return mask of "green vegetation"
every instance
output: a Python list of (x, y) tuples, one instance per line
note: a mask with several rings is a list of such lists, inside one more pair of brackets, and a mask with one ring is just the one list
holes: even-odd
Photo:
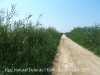
[[(47, 75), (51, 74), (44, 69), (46, 68), (50, 68), (52, 67), (52, 63), (55, 55), (61, 34), (52, 27), (46, 28), (42, 27), (38, 19), (36, 23), (33, 27), (31, 20), (30, 22), (29, 18), (32, 16), (30, 14), (26, 19), (17, 21), (14, 21), (14, 24), (12, 24), (12, 21), (11, 21), (16, 14), (17, 14), (15, 10), (15, 6), (13, 4), (11, 11), (12, 12), (7, 12), (7, 15), (2, 9), (0, 12), (0, 75)], [(19, 71), (13, 72), (7, 72), (6, 73), (5, 68), (12, 69), (24, 69), (28, 68), (41, 70), (42, 71), (34, 72), (25, 71), (23, 72)], [(42, 70), (43, 69), (43, 72)]]
[(95, 53), (95, 54), (100, 56), (100, 25), (99, 24), (91, 27), (82, 27), (84, 28), (79, 27), (75, 28), (70, 32), (66, 33), (66, 35), (74, 41), (86, 48), (87, 48), (91, 51)]

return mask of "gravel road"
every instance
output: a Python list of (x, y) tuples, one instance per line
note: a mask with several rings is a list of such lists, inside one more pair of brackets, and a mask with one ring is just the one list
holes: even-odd
[(53, 71), (52, 70), (52, 75), (100, 75), (100, 57), (97, 56), (93, 53), (86, 49), (74, 42), (70, 39), (67, 37), (66, 36), (64, 33), (61, 37), (59, 44), (58, 49), (56, 53), (55, 59), (54, 60), (52, 69)]

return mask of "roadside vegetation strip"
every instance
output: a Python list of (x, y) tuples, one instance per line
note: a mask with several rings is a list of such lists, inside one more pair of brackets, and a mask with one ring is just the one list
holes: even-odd
[(79, 27), (75, 28), (70, 32), (66, 33), (67, 36), (74, 41), (79, 44), (93, 52), (97, 55), (100, 56), (100, 24), (97, 25), (89, 27), (82, 27), (84, 28)]
[[(28, 16), (27, 19), (23, 20), (15, 21), (13, 25), (12, 23), (12, 19), (15, 14), (15, 6), (12, 6), (12, 8), (11, 12), (7, 12), (7, 16), (2, 9), (0, 12), (0, 75), (15, 75), (13, 74), (22, 75), (48, 75), (51, 73), (46, 71), (42, 71), (46, 68), (50, 68), (52, 67), (52, 63), (56, 52), (59, 41), (61, 35), (56, 29), (52, 27), (46, 28), (42, 27), (38, 19), (36, 25), (33, 26), (32, 22), (29, 19), (31, 15)], [(14, 70), (10, 72), (9, 71), (10, 69)], [(36, 71), (35, 69), (39, 70), (41, 71)], [(13, 27), (13, 28), (10, 27), (14, 26)], [(30, 68), (30, 72), (29, 70)], [(34, 72), (33, 70), (34, 68)]]

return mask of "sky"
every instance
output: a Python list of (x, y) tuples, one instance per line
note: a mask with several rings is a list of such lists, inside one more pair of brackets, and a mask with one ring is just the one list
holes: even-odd
[(40, 23), (43, 24), (44, 27), (48, 27), (50, 26), (55, 28), (60, 32), (64, 32), (62, 33), (69, 32), (76, 27), (77, 27), (94, 26), (96, 22), (97, 24), (100, 23), (100, 0), (0, 0), (0, 9), (4, 8), (6, 10), (8, 9), (10, 12), (11, 6), (12, 4), (16, 4), (16, 12), (17, 10), (19, 15), (17, 17), (18, 19), (22, 19), (29, 14), (33, 14), (32, 15), (31, 19), (34, 24), (37, 20), (40, 14), (43, 14), (41, 18), (40, 19)]

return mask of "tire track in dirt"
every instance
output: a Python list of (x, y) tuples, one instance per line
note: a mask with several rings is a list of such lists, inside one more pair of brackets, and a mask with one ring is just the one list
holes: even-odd
[(63, 34), (60, 41), (56, 55), (54, 60), (52, 69), (53, 69), (52, 75), (100, 75), (100, 57), (98, 57), (88, 50), (79, 45), (71, 40)]

